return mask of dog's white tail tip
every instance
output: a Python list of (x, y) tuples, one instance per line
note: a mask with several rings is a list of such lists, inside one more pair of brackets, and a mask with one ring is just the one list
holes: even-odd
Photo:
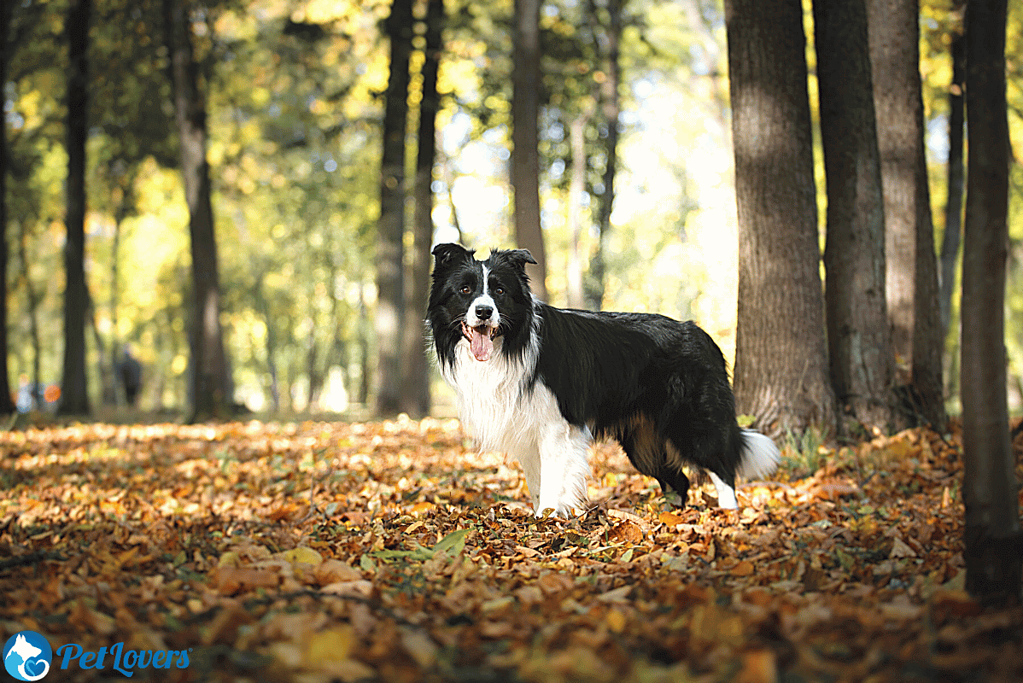
[(736, 472), (747, 479), (759, 479), (771, 474), (776, 470), (782, 454), (772, 439), (758, 432), (748, 429), (742, 429), (743, 447), (743, 456)]

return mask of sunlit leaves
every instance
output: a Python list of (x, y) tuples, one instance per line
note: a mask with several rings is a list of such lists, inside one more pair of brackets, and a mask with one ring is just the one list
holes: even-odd
[(216, 655), (219, 681), (272, 671), (281, 678), (416, 681), (475, 671), (528, 681), (773, 680), (905, 680), (905, 671), (929, 670), (939, 680), (975, 672), (993, 680), (1017, 680), (1023, 672), (1020, 609), (983, 612), (962, 590), (959, 436), (912, 431), (824, 453), (823, 467), (809, 477), (740, 485), (738, 512), (716, 509), (709, 490), (695, 490), (685, 510), (664, 510), (656, 484), (634, 472), (618, 449), (602, 445), (593, 452), (589, 511), (575, 520), (534, 519), (520, 472), (497, 455), (467, 449), (457, 421), (402, 421), (367, 424), (231, 424), (197, 427), (84, 425), (0, 434), (0, 481), (7, 493), (0, 503), (0, 617), (9, 629), (32, 628), (45, 633), (54, 645), (74, 641), (96, 648), (124, 639), (192, 649), (196, 663)]

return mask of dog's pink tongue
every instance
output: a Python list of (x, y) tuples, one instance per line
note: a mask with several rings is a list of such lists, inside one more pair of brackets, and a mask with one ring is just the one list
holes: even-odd
[(493, 351), (494, 344), (489, 334), (482, 333), (479, 329), (472, 328), (470, 332), (471, 334), (470, 345), (472, 353), (477, 361), (488, 361)]

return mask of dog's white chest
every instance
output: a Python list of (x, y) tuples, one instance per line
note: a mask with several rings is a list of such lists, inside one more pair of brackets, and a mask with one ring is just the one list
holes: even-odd
[(443, 374), (456, 391), (462, 423), (483, 449), (516, 453), (525, 446), (536, 442), (538, 427), (560, 416), (554, 397), (541, 383), (531, 389), (527, 387), (527, 369), (522, 361), (508, 360), (498, 351), (490, 361), (480, 362), (475, 359), (466, 344), (460, 344), (456, 350), (456, 360), (449, 372)]

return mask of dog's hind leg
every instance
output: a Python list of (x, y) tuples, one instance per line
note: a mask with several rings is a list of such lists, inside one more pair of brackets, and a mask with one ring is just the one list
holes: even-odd
[(722, 479), (721, 477), (711, 470), (707, 471), (716, 489), (718, 496), (718, 504), (720, 508), (727, 509), (736, 509), (738, 505), (734, 487)]
[[(634, 467), (643, 474), (656, 478), (661, 486), (665, 499), (677, 507), (685, 508), (690, 482), (680, 467), (674, 467), (669, 463), (668, 452), (669, 445), (662, 441), (655, 432), (651, 423), (642, 417), (632, 421), (628, 429), (621, 431), (618, 438), (620, 444)], [(678, 500), (672, 500), (677, 493)]]

